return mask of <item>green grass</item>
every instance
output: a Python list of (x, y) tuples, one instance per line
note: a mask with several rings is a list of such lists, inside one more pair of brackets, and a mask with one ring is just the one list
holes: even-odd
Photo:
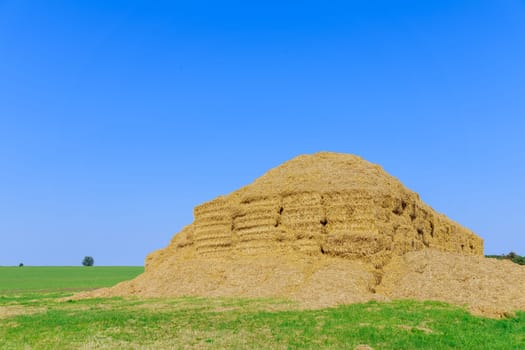
[[(353, 349), (360, 345), (367, 345), (375, 349), (525, 349), (525, 313), (518, 312), (514, 317), (498, 320), (473, 316), (461, 308), (438, 302), (397, 301), (389, 303), (372, 302), (315, 310), (299, 310), (295, 304), (283, 300), (265, 299), (216, 298), (130, 299), (113, 298), (67, 301), (61, 298), (72, 293), (54, 290), (50, 293), (14, 292), (0, 293), (0, 348), (1, 349), (245, 349)], [(0, 281), (4, 271), (0, 269)]]
[(95, 288), (111, 286), (121, 281), (133, 278), (144, 271), (143, 267), (114, 266), (104, 267), (73, 267), (69, 266), (57, 267), (26, 267), (0, 267), (0, 294), (6, 294), (36, 292), (69, 291), (83, 290)]

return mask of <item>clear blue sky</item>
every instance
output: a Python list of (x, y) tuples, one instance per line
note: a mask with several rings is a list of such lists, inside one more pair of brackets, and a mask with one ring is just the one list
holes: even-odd
[(97, 265), (141, 265), (147, 253), (167, 245), (173, 234), (192, 221), (193, 206), (246, 185), (269, 169), (297, 155), (324, 150), (357, 154), (380, 165), (420, 195), (425, 202), (483, 236), (487, 253), (525, 252), (525, 3), (521, 1), (227, 1), (43, 1), (0, 1), (0, 265), (79, 265), (85, 255), (93, 256)]

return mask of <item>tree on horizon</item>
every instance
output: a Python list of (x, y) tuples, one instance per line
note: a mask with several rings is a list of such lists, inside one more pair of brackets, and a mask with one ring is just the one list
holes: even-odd
[(82, 262), (82, 265), (85, 266), (92, 266), (94, 265), (94, 261), (93, 257), (89, 256), (85, 256)]

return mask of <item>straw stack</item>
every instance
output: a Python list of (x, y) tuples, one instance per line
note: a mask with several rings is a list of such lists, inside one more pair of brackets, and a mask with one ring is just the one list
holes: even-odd
[[(525, 296), (516, 297), (517, 293), (492, 295), (490, 290), (477, 296), (475, 287), (467, 289), (473, 298), (456, 297), (464, 285), (457, 281), (448, 290), (446, 279), (436, 285), (440, 292), (425, 284), (437, 282), (430, 276), (441, 268), (432, 263), (432, 257), (467, 266), (484, 266), (471, 270), (473, 274), (501, 270), (519, 280), (521, 290), (525, 290), (525, 268), (487, 260), (483, 257), (483, 240), (468, 229), (438, 213), (420, 200), (419, 195), (409, 190), (397, 179), (389, 175), (379, 166), (352, 155), (322, 152), (316, 154), (299, 156), (271, 170), (248, 186), (198, 206), (194, 210), (194, 222), (175, 235), (168, 247), (148, 255), (146, 262), (146, 272), (133, 281), (123, 283), (113, 288), (94, 292), (88, 295), (127, 295), (160, 296), (203, 295), (287, 297), (300, 301), (309, 306), (322, 306), (376, 299), (401, 298), (427, 298), (460, 303), (470, 302), (471, 309), (480, 313), (492, 314), (525, 307)], [(432, 266), (414, 278), (404, 278), (414, 274), (412, 263), (418, 253)], [(463, 268), (460, 280), (470, 271)], [(411, 293), (411, 286), (420, 292)], [(489, 283), (501, 283), (497, 279)], [(489, 281), (478, 276), (478, 280)], [(510, 297), (515, 299), (507, 304)]]

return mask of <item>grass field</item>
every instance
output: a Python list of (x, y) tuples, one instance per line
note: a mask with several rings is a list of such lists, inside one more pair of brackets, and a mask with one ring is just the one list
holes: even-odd
[(90, 289), (111, 286), (121, 281), (131, 279), (144, 271), (143, 267), (130, 266), (88, 267), (74, 267), (70, 266), (52, 267), (27, 267), (0, 267), (0, 294), (26, 293), (30, 292), (63, 291), (73, 291)]
[[(124, 279), (133, 272), (125, 270), (109, 272), (97, 267), (84, 275), (90, 281), (82, 281), (83, 267), (66, 273), (76, 277), (70, 286), (65, 282), (55, 288), (52, 281), (62, 268), (42, 268), (37, 283), (18, 285), (10, 281), (12, 289), (3, 288), (0, 294), (0, 349), (302, 349), (525, 349), (525, 313), (518, 313), (515, 317), (498, 320), (472, 316), (463, 309), (436, 302), (399, 301), (388, 303), (373, 302), (316, 310), (298, 310), (294, 304), (286, 301), (263, 299), (256, 300), (220, 298), (132, 299), (117, 298), (65, 301), (60, 298), (72, 294), (64, 290), (85, 285), (89, 288), (107, 284), (110, 280), (107, 275)], [(0, 283), (11, 280), (7, 276), (15, 272), (0, 268)], [(97, 270), (102, 276), (97, 277)]]

